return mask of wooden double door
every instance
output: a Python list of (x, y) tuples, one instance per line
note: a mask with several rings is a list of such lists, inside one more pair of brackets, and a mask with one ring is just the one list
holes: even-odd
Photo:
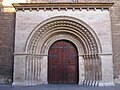
[(68, 41), (63, 40), (59, 40), (61, 41), (58, 41), (52, 44), (49, 50), (48, 63), (48, 83), (51, 84), (77, 84), (78, 82), (78, 53), (75, 45), (72, 43)]

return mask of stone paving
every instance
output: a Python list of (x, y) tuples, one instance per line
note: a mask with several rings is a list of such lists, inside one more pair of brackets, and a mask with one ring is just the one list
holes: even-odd
[(32, 86), (24, 87), (26, 86), (19, 87), (21, 86), (2, 86), (4, 85), (0, 86), (0, 90), (120, 90), (120, 86), (105, 87), (97, 87), (89, 86), (75, 85), (46, 85)]

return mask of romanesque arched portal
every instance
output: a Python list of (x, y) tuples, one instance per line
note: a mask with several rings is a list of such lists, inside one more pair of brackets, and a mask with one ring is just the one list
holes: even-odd
[(113, 80), (113, 71), (112, 50), (111, 27), (110, 13), (109, 11), (112, 4), (110, 3), (66, 3), (63, 2), (59, 3), (37, 3), (21, 4), (23, 3), (17, 4), (13, 4), (17, 12), (16, 13), (16, 25), (15, 36), (14, 69), (14, 76), (13, 85), (31, 85), (48, 84), (48, 71), (49, 67), (48, 66), (49, 52), (50, 48), (55, 42), (63, 40), (71, 42), (76, 47), (78, 54), (77, 52), (78, 62), (78, 84), (92, 85), (95, 86), (100, 85), (98, 86), (114, 85)]
[[(30, 80), (37, 81), (43, 83), (47, 83), (48, 70), (47, 66), (48, 60), (48, 51), (50, 47), (55, 41), (65, 39), (63, 40), (68, 40), (74, 43), (76, 46), (78, 50), (79, 66), (79, 83), (88, 84), (98, 84), (98, 83), (101, 79), (101, 60), (99, 56), (99, 54), (101, 51), (101, 46), (99, 40), (97, 36), (91, 28), (86, 24), (82, 21), (72, 17), (64, 16), (57, 16), (59, 17), (54, 17), (46, 20), (37, 26), (33, 32), (31, 34), (27, 42), (26, 47), (26, 52), (32, 54), (38, 54), (39, 59), (37, 61), (36, 58), (38, 57), (33, 57), (27, 56), (26, 73), (26, 80), (30, 82), (32, 81)], [(36, 67), (36, 63), (40, 63), (40, 65), (37, 65)], [(31, 69), (32, 66), (34, 70)], [(36, 70), (39, 68), (41, 70)], [(39, 72), (39, 74), (37, 73), (35, 72)], [(33, 60), (35, 61), (30, 61)], [(36, 76), (37, 78), (34, 77)], [(34, 78), (31, 78), (32, 77)]]

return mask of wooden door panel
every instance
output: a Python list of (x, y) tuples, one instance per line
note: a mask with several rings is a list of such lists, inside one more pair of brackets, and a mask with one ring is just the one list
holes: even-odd
[(63, 76), (63, 83), (68, 84), (66, 83), (73, 84), (77, 83), (77, 77), (76, 79), (77, 75), (77, 71), (75, 74), (76, 67), (73, 65), (74, 66), (68, 65), (70, 66), (64, 66), (63, 73), (64, 73)]
[[(61, 78), (62, 70), (60, 65), (55, 66), (57, 65), (51, 65), (49, 68), (49, 72), (50, 70), (49, 74), (49, 78), (48, 82), (51, 83), (62, 83), (62, 76)], [(58, 73), (59, 73), (59, 74), (58, 75)]]
[(75, 45), (74, 45), (71, 43), (67, 41), (58, 41), (54, 43), (52, 43), (54, 44), (50, 47), (48, 60), (48, 83), (60, 83), (64, 84), (65, 82), (65, 84), (74, 83), (74, 84), (78, 82), (78, 64), (77, 51)]
[[(76, 68), (76, 66), (74, 65), (69, 65), (67, 68), (68, 78), (68, 82), (73, 83), (77, 83), (77, 77), (76, 79), (77, 75), (77, 72), (75, 72)], [(74, 73), (73, 74), (73, 72), (74, 72)]]
[(55, 48), (51, 48), (49, 58), (49, 64), (62, 64), (62, 60), (61, 55), (62, 57), (62, 50), (60, 49)]

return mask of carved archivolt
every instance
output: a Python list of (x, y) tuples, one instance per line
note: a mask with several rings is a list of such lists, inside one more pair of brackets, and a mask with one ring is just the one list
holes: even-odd
[(48, 19), (45, 21), (41, 23), (34, 29), (29, 38), (26, 45), (26, 50), (24, 50), (28, 53), (45, 54), (47, 54), (49, 48), (51, 44), (57, 40), (64, 39), (70, 40), (71, 41), (76, 45), (78, 49), (81, 48), (83, 49), (81, 50), (77, 50), (83, 52), (78, 54), (90, 54), (101, 53), (101, 48), (99, 40), (97, 36), (91, 28), (86, 24), (82, 21), (72, 17), (64, 16), (58, 16), (56, 17), (55, 17)]

